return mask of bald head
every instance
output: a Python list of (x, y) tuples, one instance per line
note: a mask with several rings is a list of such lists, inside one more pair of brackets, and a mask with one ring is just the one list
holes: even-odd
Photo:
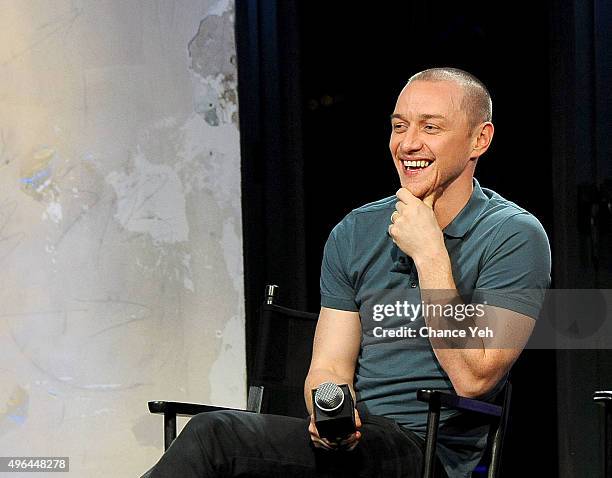
[(447, 81), (454, 82), (462, 88), (464, 94), (461, 103), (461, 108), (467, 117), (470, 130), (484, 122), (490, 122), (492, 119), (492, 103), (490, 95), (485, 85), (473, 75), (460, 69), (447, 67), (428, 69), (417, 73), (408, 80), (407, 85), (415, 81), (429, 81), (433, 82), (442, 81)]

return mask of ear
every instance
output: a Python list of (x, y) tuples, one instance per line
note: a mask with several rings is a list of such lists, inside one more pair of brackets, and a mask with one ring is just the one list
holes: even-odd
[(477, 158), (486, 152), (490, 145), (492, 141), (494, 133), (494, 125), (490, 122), (486, 122), (476, 127), (473, 137), (473, 148), (471, 158)]

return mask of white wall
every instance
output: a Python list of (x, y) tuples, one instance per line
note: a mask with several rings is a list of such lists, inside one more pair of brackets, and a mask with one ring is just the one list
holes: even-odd
[(240, 169), (233, 1), (191, 0), (0, 0), (0, 455), (70, 456), (72, 477), (137, 477), (159, 458), (162, 449), (161, 418), (147, 413), (146, 401), (161, 398), (238, 406), (245, 403), (244, 307), (240, 197)]

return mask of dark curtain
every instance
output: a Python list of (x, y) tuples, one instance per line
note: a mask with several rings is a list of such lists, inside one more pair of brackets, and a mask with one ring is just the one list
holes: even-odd
[(281, 301), (297, 308), (306, 308), (307, 285), (305, 277), (304, 198), (298, 34), (294, 1), (237, 0), (236, 5), (236, 35), (238, 62), (239, 103), (242, 169), (242, 200), (246, 313), (247, 372), (251, 378), (259, 328), (259, 307), (264, 298), (265, 283), (280, 284)]

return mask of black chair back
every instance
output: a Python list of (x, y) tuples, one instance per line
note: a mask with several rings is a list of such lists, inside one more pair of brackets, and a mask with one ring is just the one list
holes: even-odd
[(278, 286), (267, 284), (264, 299), (259, 316), (260, 320), (258, 329), (257, 348), (253, 370), (253, 375), (250, 380), (251, 385), (263, 386), (265, 391), (262, 406), (262, 412), (303, 418), (307, 415), (303, 392), (304, 381), (308, 372), (312, 351), (312, 345), (318, 314), (293, 309), (276, 304), (278, 297)]

